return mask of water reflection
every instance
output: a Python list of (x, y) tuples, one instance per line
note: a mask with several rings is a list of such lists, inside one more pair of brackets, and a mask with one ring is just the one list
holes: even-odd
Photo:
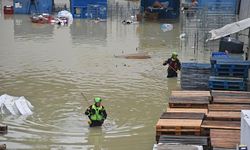
[(98, 44), (102, 45), (106, 43), (107, 33), (107, 22), (99, 22), (80, 19), (75, 19), (73, 23), (70, 27), (70, 31), (72, 40), (74, 44)]
[(33, 41), (37, 41), (39, 42), (51, 40), (53, 37), (54, 25), (48, 24), (40, 24), (32, 23), (29, 16), (27, 15), (14, 15), (14, 35), (15, 39), (25, 41), (29, 41), (29, 40)]

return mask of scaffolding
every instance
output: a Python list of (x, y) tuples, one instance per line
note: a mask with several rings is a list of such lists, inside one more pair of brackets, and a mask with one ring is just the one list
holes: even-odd
[(206, 40), (210, 37), (209, 32), (210, 30), (220, 28), (227, 24), (231, 23), (236, 21), (236, 14), (231, 13), (227, 13), (229, 9), (225, 9), (225, 12), (219, 11), (211, 11), (211, 9), (205, 8), (190, 8), (192, 9), (187, 9), (182, 11), (181, 16), (181, 47), (182, 51), (185, 51), (190, 54), (193, 53), (193, 59), (197, 61), (199, 61), (199, 55), (200, 57), (202, 52), (203, 53), (214, 51), (218, 51), (219, 45), (219, 41), (213, 41), (207, 42)]

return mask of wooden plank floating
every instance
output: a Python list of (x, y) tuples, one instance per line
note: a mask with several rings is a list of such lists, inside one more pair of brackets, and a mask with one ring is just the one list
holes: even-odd
[(208, 144), (208, 137), (206, 136), (183, 136), (167, 135), (161, 135), (159, 139), (159, 143), (176, 143), (183, 144), (194, 145), (198, 145), (207, 146)]
[(240, 144), (240, 130), (229, 130), (215, 129), (211, 129), (210, 132), (211, 144), (213, 148), (227, 148), (231, 149), (236, 148), (236, 145), (239, 144)]
[(183, 119), (182, 119), (159, 119), (156, 125), (156, 134), (157, 136), (164, 135), (185, 135), (183, 134), (190, 135), (200, 135), (200, 129), (202, 121), (202, 120)]
[(208, 109), (204, 108), (173, 108), (167, 107), (166, 111), (169, 112), (179, 112), (194, 113), (202, 113), (207, 114), (208, 113)]
[(222, 111), (233, 112), (231, 111), (237, 112), (241, 112), (241, 110), (249, 110), (250, 108), (250, 104), (232, 104), (234, 105), (230, 104), (209, 104), (208, 107), (208, 111)]
[(204, 120), (201, 125), (201, 128), (206, 129), (227, 129), (236, 130), (240, 130), (240, 121), (218, 121), (208, 120)]
[(195, 119), (201, 120), (203, 119), (205, 115), (203, 114), (205, 113), (191, 113), (175, 112), (165, 112), (161, 115), (160, 119), (190, 119), (197, 120)]
[(206, 119), (209, 120), (229, 120), (240, 121), (241, 118), (240, 113), (241, 112), (234, 112), (218, 111), (209, 111), (207, 115), (206, 114)]

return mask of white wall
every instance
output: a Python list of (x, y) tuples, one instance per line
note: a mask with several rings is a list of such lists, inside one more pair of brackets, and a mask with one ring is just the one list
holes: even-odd
[(250, 110), (242, 110), (241, 113), (241, 144), (246, 145), (247, 145), (248, 149), (250, 149)]

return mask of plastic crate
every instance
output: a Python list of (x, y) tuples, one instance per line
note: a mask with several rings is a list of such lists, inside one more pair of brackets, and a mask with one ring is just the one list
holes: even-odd
[(220, 77), (210, 76), (208, 83), (209, 84), (209, 88), (212, 90), (233, 90), (242, 91), (246, 91), (247, 87), (246, 86), (246, 81), (244, 79), (240, 78), (234, 78), (224, 77)]

